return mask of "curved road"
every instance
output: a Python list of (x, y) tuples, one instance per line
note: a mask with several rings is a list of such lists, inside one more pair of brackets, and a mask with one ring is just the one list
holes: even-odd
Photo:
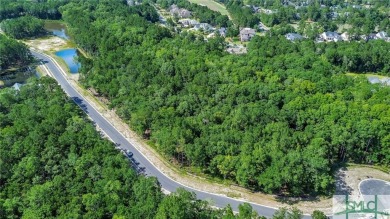
[[(143, 169), (146, 175), (157, 177), (163, 188), (171, 192), (176, 191), (177, 188), (181, 187), (186, 189), (195, 193), (198, 199), (207, 200), (211, 200), (212, 205), (222, 208), (230, 204), (234, 211), (238, 211), (238, 205), (245, 202), (224, 196), (201, 191), (181, 184), (173, 180), (161, 172), (142, 154), (118, 131), (93, 107), (87, 102), (81, 94), (77, 92), (67, 80), (60, 68), (53, 61), (51, 57), (34, 51), (31, 51), (36, 58), (41, 60), (57, 81), (65, 92), (73, 99), (106, 134), (111, 140), (120, 145), (121, 148), (130, 150), (133, 154), (133, 162), (136, 162), (139, 167)], [(252, 207), (261, 215), (267, 217), (272, 217), (277, 208), (259, 205), (251, 202)], [(312, 217), (304, 215), (304, 218), (307, 219)]]

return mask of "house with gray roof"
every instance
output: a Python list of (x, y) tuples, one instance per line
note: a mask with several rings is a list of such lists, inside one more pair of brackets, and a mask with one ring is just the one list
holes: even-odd
[(180, 18), (188, 18), (192, 16), (191, 12), (185, 9), (181, 8), (180, 9), (177, 5), (173, 4), (169, 9), (169, 11), (172, 16), (176, 16)]
[(205, 31), (206, 32), (210, 32), (214, 30), (215, 28), (209, 24), (207, 23), (201, 23), (194, 25), (193, 29), (198, 31), (201, 30)]
[(256, 32), (254, 29), (250, 28), (244, 28), (240, 30), (240, 39), (243, 43), (245, 41), (249, 41), (251, 38), (255, 36)]
[(334, 32), (326, 31), (328, 32), (323, 32), (320, 36), (324, 41), (329, 42), (335, 42), (342, 41), (342, 39), (340, 35), (338, 33)]
[(303, 39), (303, 36), (299, 34), (295, 33), (289, 33), (285, 35), (286, 39), (292, 41), (299, 40)]
[(183, 26), (181, 27), (192, 27), (199, 24), (199, 22), (195, 20), (189, 19), (182, 19), (177, 22), (179, 23)]

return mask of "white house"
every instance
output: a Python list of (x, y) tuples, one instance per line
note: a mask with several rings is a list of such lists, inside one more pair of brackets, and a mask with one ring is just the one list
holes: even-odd
[(383, 31), (379, 32), (376, 34), (376, 39), (381, 39), (386, 40), (388, 37), (387, 33)]
[(342, 39), (340, 35), (338, 33), (334, 32), (326, 31), (328, 32), (323, 32), (320, 36), (324, 41), (331, 42), (335, 42), (342, 41)]
[(299, 40), (303, 39), (302, 35), (295, 33), (289, 33), (285, 35), (286, 39), (292, 41)]
[(194, 25), (193, 29), (199, 31), (197, 30), (202, 30), (206, 32), (209, 32), (214, 30), (215, 28), (209, 24), (207, 23), (201, 23)]

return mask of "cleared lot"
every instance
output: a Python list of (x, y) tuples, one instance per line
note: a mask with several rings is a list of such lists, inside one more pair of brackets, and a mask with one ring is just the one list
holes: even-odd
[(225, 6), (212, 0), (188, 0), (191, 2), (197, 4), (206, 6), (212, 10), (220, 12), (223, 15), (228, 15), (228, 11), (227, 11)]

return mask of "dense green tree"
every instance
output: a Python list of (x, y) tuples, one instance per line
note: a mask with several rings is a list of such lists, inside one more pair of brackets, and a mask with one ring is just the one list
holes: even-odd
[(0, 34), (0, 74), (2, 74), (6, 70), (11, 67), (25, 67), (32, 62), (32, 57), (29, 50), (28, 49), (24, 44), (13, 39), (11, 39), (5, 36)]
[(37, 17), (41, 19), (60, 19), (61, 15), (58, 10), (59, 7), (68, 3), (70, 0), (58, 0), (54, 1), (50, 0), (28, 1), (1, 0), (0, 1), (0, 21), (11, 18), (15, 18), (26, 15), (29, 15)]
[(4, 116), (0, 125), (0, 204), (0, 218), (161, 218), (220, 218), (230, 208), (219, 210), (212, 209), (206, 201), (197, 200), (195, 194), (179, 189), (171, 195), (166, 196), (161, 192), (161, 188), (156, 178), (139, 175), (133, 170), (127, 159), (119, 151), (115, 150), (113, 144), (100, 136), (86, 116), (64, 93), (54, 80), (44, 77), (39, 80), (30, 81), (18, 91), (8, 88), (0, 90), (0, 113)]
[[(247, 46), (248, 54), (237, 56), (224, 52), (224, 42), (220, 39), (206, 41), (190, 33), (172, 34), (167, 30), (147, 21), (120, 1), (100, 2), (81, 0), (78, 4), (72, 3), (61, 8), (65, 20), (79, 45), (92, 55), (93, 59), (82, 60), (82, 84), (95, 88), (99, 94), (109, 99), (111, 107), (140, 134), (149, 139), (160, 152), (185, 168), (192, 165), (211, 175), (231, 180), (251, 189), (288, 195), (317, 194), (332, 194), (334, 168), (342, 162), (370, 163), (387, 166), (389, 148), (387, 118), (383, 115), (389, 112), (388, 99), (389, 88), (378, 84), (369, 84), (365, 78), (346, 76), (342, 73), (349, 71), (360, 73), (374, 72), (385, 75), (389, 75), (389, 45), (382, 41), (373, 41), (366, 43), (327, 43), (317, 44), (310, 40), (291, 43), (277, 33), (261, 37), (255, 36)], [(279, 31), (283, 33), (289, 31), (287, 24), (282, 24)]]
[(30, 16), (25, 16), (21, 17), (12, 19), (8, 19), (1, 22), (0, 26), (3, 31), (8, 35), (14, 38), (18, 39), (32, 37), (41, 35), (45, 33), (44, 28), (44, 22), (41, 20), (37, 18)]
[(311, 215), (313, 219), (326, 219), (328, 218), (322, 211), (316, 210), (311, 214)]

